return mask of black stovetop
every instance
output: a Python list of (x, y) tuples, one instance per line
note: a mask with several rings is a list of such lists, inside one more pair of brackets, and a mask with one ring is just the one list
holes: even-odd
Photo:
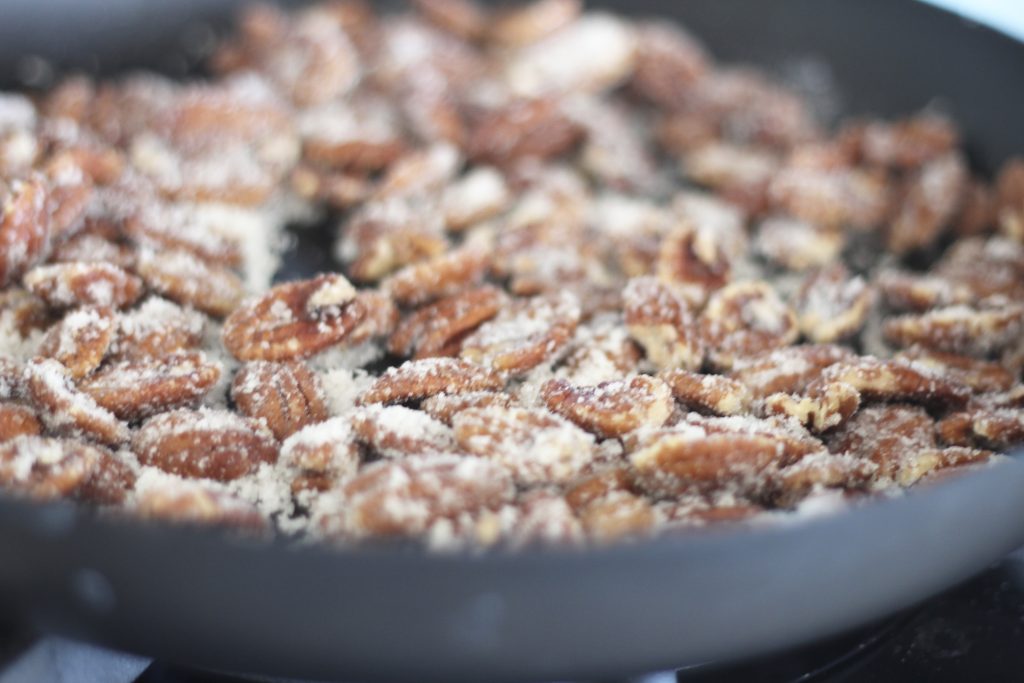
[[(716, 683), (725, 682), (787, 683), (791, 681), (886, 683), (924, 681), (939, 683), (967, 681), (1024, 681), (1024, 549), (1020, 549), (971, 580), (900, 615), (834, 639), (745, 662), (694, 667), (637, 678), (630, 683)], [(0, 628), (0, 683), (35, 683), (39, 681), (98, 683), (237, 683), (248, 679), (196, 671), (170, 662), (153, 662), (53, 639), (39, 639), (14, 626)]]

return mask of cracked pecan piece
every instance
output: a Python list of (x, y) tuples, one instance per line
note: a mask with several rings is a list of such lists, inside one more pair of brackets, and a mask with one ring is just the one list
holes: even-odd
[(712, 291), (719, 289), (730, 281), (731, 266), (730, 259), (713, 233), (697, 230), (693, 225), (674, 230), (663, 238), (660, 245), (656, 265), (656, 273), (659, 280), (677, 286), (686, 293), (691, 300), (702, 303)]
[(403, 403), (416, 401), (440, 394), (457, 394), (471, 392), (500, 390), (505, 385), (498, 372), (465, 360), (450, 358), (429, 358), (404, 363), (400, 366), (390, 368), (381, 375), (360, 398), (361, 403)]
[(457, 413), (451, 420), (455, 440), (466, 452), (499, 463), (510, 470), (518, 483), (528, 486), (567, 482), (578, 475), (593, 458), (594, 440), (592, 436), (564, 418), (541, 409), (492, 407), (472, 408)]
[(772, 394), (764, 398), (762, 407), (766, 414), (788, 416), (815, 432), (823, 432), (838, 426), (850, 418), (861, 405), (861, 393), (855, 386), (843, 381), (813, 383), (805, 395), (797, 395), (782, 393)]
[(279, 464), (291, 473), (292, 491), (297, 494), (303, 491), (323, 492), (334, 488), (355, 476), (360, 463), (360, 452), (352, 431), (350, 420), (346, 417), (335, 417), (325, 421), (305, 426), (292, 434), (283, 441), (280, 453)]
[(576, 386), (563, 379), (555, 379), (545, 383), (541, 389), (541, 397), (548, 408), (601, 438), (613, 438), (644, 427), (659, 427), (665, 423), (672, 411), (674, 404), (671, 390), (661, 379), (644, 375), (638, 375), (631, 378), (601, 383), (595, 386)]
[(872, 300), (872, 290), (861, 276), (851, 276), (848, 270), (840, 261), (814, 273), (805, 280), (798, 293), (795, 305), (799, 327), (806, 338), (815, 343), (830, 343), (849, 338), (859, 332), (864, 325), (871, 308)]
[(856, 355), (848, 349), (841, 346), (824, 344), (817, 345), (805, 344), (778, 349), (752, 357), (741, 359), (730, 369), (728, 376), (739, 381), (747, 386), (755, 398), (762, 398), (777, 393), (802, 393), (821, 373), (825, 368), (842, 361), (855, 359)]
[(749, 409), (753, 397), (746, 385), (739, 381), (725, 376), (701, 374), (680, 369), (672, 369), (661, 372), (659, 376), (668, 386), (677, 401), (692, 409), (704, 411), (719, 415), (735, 415), (744, 413)]
[(328, 415), (323, 389), (317, 376), (306, 364), (300, 361), (282, 362), (252, 361), (243, 365), (234, 378), (231, 388), (231, 396), (238, 410), (244, 415), (262, 421), (280, 442), (308, 425), (325, 420)]
[(922, 367), (926, 367), (952, 380), (970, 388), (973, 392), (991, 393), (1009, 391), (1014, 384), (1015, 378), (1013, 374), (999, 363), (982, 360), (968, 356), (929, 350), (919, 347), (911, 347), (896, 354), (895, 359), (908, 361)]
[(715, 366), (728, 369), (741, 358), (759, 355), (768, 349), (786, 346), (796, 341), (799, 334), (796, 315), (781, 299), (769, 283), (758, 281), (732, 283), (717, 291), (711, 298), (702, 313), (698, 322), (709, 359)]
[(964, 405), (970, 394), (969, 390), (927, 367), (911, 362), (895, 360), (883, 360), (868, 356), (864, 356), (836, 363), (823, 370), (818, 380), (808, 388), (811, 393), (832, 382), (844, 383), (854, 387), (865, 398), (874, 400), (919, 402), (931, 405), (954, 407)]
[(935, 309), (919, 315), (907, 314), (886, 319), (883, 326), (883, 334), (887, 340), (901, 347), (916, 344), (938, 351), (984, 356), (1004, 349), (1018, 340), (1024, 330), (1024, 306), (1014, 304), (973, 306), (959, 305)]
[(132, 436), (132, 448), (141, 463), (187, 478), (203, 478), (225, 481), (233, 480), (252, 472), (261, 463), (274, 463), (278, 456), (278, 447), (272, 436), (255, 421), (224, 410), (201, 409), (197, 410), (179, 409), (160, 414), (147, 420)]
[(93, 262), (68, 262), (38, 266), (26, 273), (23, 279), (25, 287), (55, 308), (65, 308), (81, 306), (96, 306), (122, 308), (134, 302), (142, 292), (142, 282), (139, 278), (112, 264)]
[(624, 319), (630, 334), (644, 350), (648, 360), (657, 368), (673, 368), (698, 369), (703, 362), (704, 349), (696, 327), (696, 321), (687, 300), (671, 287), (653, 278), (643, 277), (630, 280), (623, 294)]
[(73, 378), (80, 379), (94, 371), (104, 359), (115, 339), (118, 327), (118, 316), (112, 309), (104, 307), (84, 307), (68, 313), (47, 332), (40, 344), (38, 351), (42, 356), (53, 358), (65, 366)]
[(241, 361), (260, 360), (278, 361), (305, 358), (343, 341), (366, 317), (366, 310), (356, 299), (356, 291), (342, 275), (326, 274), (307, 280), (291, 282), (275, 286), (259, 297), (242, 304), (226, 319), (222, 332), (223, 345)]

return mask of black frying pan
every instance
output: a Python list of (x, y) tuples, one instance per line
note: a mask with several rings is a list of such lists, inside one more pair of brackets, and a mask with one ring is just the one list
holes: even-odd
[[(890, 500), (798, 524), (663, 539), (605, 550), (529, 552), (512, 556), (431, 556), (411, 549), (300, 550), (229, 539), (213, 531), (154, 527), (94, 518), (69, 506), (0, 501), (0, 591), (10, 606), (45, 630), (198, 666), (315, 678), (439, 680), (506, 680), (607, 677), (762, 651), (834, 633), (898, 610), (962, 579), (1024, 541), (1024, 462), (1011, 462)], [(1024, 150), (1024, 44), (907, 0), (688, 0), (684, 3), (635, 0), (618, 3), (623, 11), (677, 16), (704, 37), (718, 56), (776, 65), (793, 56), (819, 56), (832, 66), (848, 113), (906, 114), (938, 98), (963, 126), (972, 163), (986, 173), (1007, 156)], [(38, 0), (30, 4), (0, 2), (0, 76), (13, 80), (18, 55), (42, 52), (64, 65), (112, 69), (130, 64), (185, 69), (176, 40), (184, 26), (198, 15), (217, 22), (230, 2), (151, 3), (144, 0), (109, 0), (101, 21), (92, 2)], [(291, 259), (292, 270), (318, 266), (318, 247), (305, 244)]]

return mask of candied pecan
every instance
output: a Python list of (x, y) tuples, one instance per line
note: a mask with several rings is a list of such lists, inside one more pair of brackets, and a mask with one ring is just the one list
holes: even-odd
[(889, 226), (887, 245), (890, 250), (898, 254), (904, 254), (910, 251), (932, 247), (957, 215), (968, 179), (965, 162), (957, 155), (947, 155), (924, 164), (918, 175), (911, 180), (901, 205)]
[(730, 262), (724, 251), (711, 234), (699, 231), (691, 227), (684, 227), (669, 234), (662, 240), (656, 265), (656, 271), (659, 281), (677, 285), (683, 289), (695, 291), (694, 300), (703, 301), (710, 292), (720, 288), (730, 281)]
[(26, 382), (23, 368), (20, 363), (11, 358), (0, 355), (0, 400), (5, 400), (23, 398), (26, 394)]
[(659, 376), (670, 388), (675, 399), (688, 407), (720, 415), (734, 415), (748, 411), (752, 398), (749, 389), (741, 381), (718, 375), (705, 375), (681, 369), (669, 369), (662, 372)]
[(792, 417), (801, 424), (816, 432), (822, 432), (833, 428), (843, 423), (851, 417), (860, 406), (861, 396), (857, 388), (847, 382), (839, 381), (817, 383), (813, 384), (806, 395), (794, 395), (783, 393), (775, 393), (764, 398), (763, 409), (765, 413)]
[(476, 123), (467, 142), (467, 154), (473, 161), (503, 166), (528, 158), (546, 159), (559, 156), (568, 152), (578, 143), (582, 135), (582, 128), (563, 112), (559, 101), (555, 99), (526, 99), (512, 102), (481, 117)]
[(770, 284), (759, 281), (743, 281), (730, 284), (713, 294), (699, 319), (700, 332), (712, 363), (718, 367), (729, 368), (740, 358), (757, 355), (768, 349), (785, 346), (795, 341), (799, 334), (795, 313), (779, 297)]
[(201, 344), (206, 323), (206, 317), (192, 309), (185, 309), (170, 301), (155, 296), (148, 299), (135, 309), (120, 313), (117, 336), (111, 350), (113, 355), (122, 358), (158, 357), (177, 351), (196, 348)]
[(628, 330), (617, 316), (606, 315), (592, 319), (578, 327), (565, 358), (558, 367), (557, 374), (577, 384), (591, 385), (620, 378), (637, 372), (642, 356), (641, 350), (631, 338)]
[(24, 275), (23, 282), (28, 290), (44, 299), (51, 307), (62, 308), (78, 306), (103, 306), (119, 308), (132, 304), (142, 292), (142, 280), (112, 264), (91, 262), (71, 262), (37, 266)]
[(26, 406), (8, 402), (0, 402), (0, 443), (6, 442), (23, 435), (39, 435), (42, 430), (42, 426), (34, 411)]
[[(749, 416), (707, 416), (696, 413), (687, 413), (681, 421), (676, 421), (673, 426), (683, 428), (687, 426), (698, 428), (709, 435), (718, 434), (726, 434), (746, 436), (762, 436), (775, 442), (782, 465), (794, 462), (812, 453), (819, 452), (823, 447), (821, 441), (810, 434), (805, 428), (789, 419), (774, 417), (760, 419)], [(637, 440), (644, 438), (644, 432), (638, 432), (639, 439), (635, 439), (633, 434), (625, 438), (627, 450), (632, 450)]]
[(631, 450), (629, 459), (636, 472), (636, 483), (645, 491), (657, 497), (670, 497), (691, 491), (706, 492), (725, 487), (735, 487), (743, 491), (760, 485), (758, 481), (766, 470), (781, 461), (779, 442), (765, 435), (730, 432), (706, 434), (701, 428), (685, 425), (655, 430), (643, 434)]
[(901, 347), (916, 344), (933, 350), (972, 355), (983, 356), (1005, 349), (1018, 340), (1024, 328), (1024, 307), (1015, 304), (999, 305), (982, 305), (978, 307), (959, 305), (935, 309), (919, 315), (910, 314), (887, 318), (884, 323), (883, 332), (887, 340)]
[(371, 201), (365, 204), (347, 220), (336, 248), (338, 255), (348, 266), (348, 271), (354, 279), (365, 282), (374, 282), (403, 266), (442, 254), (448, 247), (443, 231), (443, 220), (435, 204), (399, 198), (395, 199)]
[(355, 346), (371, 339), (386, 338), (394, 331), (399, 319), (399, 311), (391, 297), (384, 293), (374, 290), (362, 290), (357, 293), (353, 302), (363, 308), (365, 312), (365, 316), (362, 320), (348, 335), (345, 340), (348, 345)]
[(342, 104), (330, 103), (300, 113), (299, 125), (303, 140), (303, 158), (315, 166), (346, 170), (361, 176), (387, 167), (403, 155), (406, 147), (393, 110), (384, 99), (364, 98)]
[(994, 237), (989, 239), (973, 238), (959, 240), (950, 247), (933, 269), (938, 274), (968, 289), (975, 300), (1000, 295), (1009, 299), (1020, 299), (1024, 294), (1024, 244), (1004, 237)]
[(204, 218), (199, 211), (186, 205), (153, 202), (143, 204), (123, 221), (123, 234), (140, 247), (147, 248), (160, 254), (167, 253), (188, 252), (199, 260), (210, 264), (234, 268), (243, 264), (242, 246), (238, 240), (226, 236), (217, 231), (217, 226), (208, 218)]
[(472, 408), (487, 408), (491, 407), (510, 408), (515, 404), (512, 396), (506, 393), (486, 391), (469, 391), (462, 393), (437, 393), (423, 400), (420, 406), (422, 410), (432, 417), (445, 423), (451, 425), (454, 416), (463, 411)]
[(18, 278), (29, 268), (45, 256), (50, 247), (51, 229), (47, 213), (47, 191), (44, 179), (37, 174), (25, 180), (16, 180), (8, 184), (0, 180), (0, 285), (5, 285)]
[(325, 491), (352, 478), (356, 474), (360, 460), (360, 453), (352, 432), (350, 421), (345, 417), (335, 417), (325, 421), (305, 426), (292, 434), (282, 442), (279, 461), (280, 465), (293, 472), (292, 487), (294, 494), (304, 490)]
[(137, 271), (148, 286), (162, 295), (183, 305), (190, 306), (216, 317), (226, 316), (238, 306), (244, 295), (243, 282), (229, 269), (202, 261), (189, 252), (181, 250), (168, 250), (156, 253), (144, 249), (139, 255)]
[(643, 498), (627, 492), (620, 491), (611, 494), (588, 505), (579, 512), (579, 518), (588, 537), (598, 544), (608, 543), (626, 538), (639, 538), (654, 532), (657, 519), (655, 511), (650, 502)]
[(833, 261), (841, 252), (847, 239), (841, 230), (827, 228), (799, 219), (787, 217), (771, 217), (761, 223), (756, 236), (755, 245), (758, 252), (771, 262), (790, 270), (802, 270), (823, 266)]
[(507, 207), (511, 200), (510, 191), (502, 174), (494, 168), (481, 166), (469, 171), (446, 188), (442, 201), (442, 208), (446, 228), (450, 231), (462, 231), (476, 224), (498, 215)]
[(195, 405), (212, 389), (223, 373), (219, 363), (209, 361), (203, 353), (195, 351), (176, 351), (160, 357), (142, 357), (109, 363), (79, 382), (79, 388), (100, 406), (123, 420), (134, 421), (168, 410)]
[(117, 314), (111, 309), (106, 307), (84, 307), (68, 313), (49, 330), (41, 342), (38, 351), (43, 356), (54, 358), (66, 367), (73, 378), (79, 379), (89, 374), (100, 365), (114, 341), (118, 326)]
[(996, 454), (990, 451), (981, 449), (953, 446), (944, 448), (926, 449), (919, 452), (914, 460), (900, 471), (897, 483), (905, 487), (923, 481), (932, 481), (957, 469), (980, 465), (990, 460)]
[(650, 277), (631, 279), (623, 292), (624, 308), (624, 319), (630, 334), (645, 351), (647, 359), (658, 368), (668, 368), (681, 367), (694, 370), (703, 363), (704, 349), (696, 329), (696, 322), (686, 299), (670, 286)]
[(550, 380), (541, 388), (541, 396), (548, 408), (602, 438), (613, 438), (643, 427), (659, 427), (668, 419), (673, 407), (672, 395), (668, 386), (660, 379), (643, 375), (638, 375), (629, 379), (603, 382), (595, 386), (576, 386), (563, 379)]
[(366, 317), (366, 310), (356, 299), (356, 291), (343, 276), (336, 274), (323, 274), (307, 280), (290, 282), (273, 287), (260, 297), (241, 304), (225, 321), (221, 337), (226, 347), (238, 360), (287, 360), (307, 357), (344, 340)]
[(391, 353), (401, 356), (412, 356), (417, 359), (443, 355), (452, 355), (458, 352), (464, 337), (497, 314), (506, 300), (504, 294), (494, 286), (486, 285), (481, 287), (451, 296), (421, 308), (404, 319), (397, 327), (389, 340), (388, 348)]
[(715, 141), (698, 147), (687, 153), (683, 160), (683, 169), (686, 175), (695, 182), (712, 189), (741, 207), (750, 214), (759, 214), (766, 206), (769, 184), (779, 165), (778, 159), (770, 153), (759, 149)]
[(69, 371), (56, 360), (36, 358), (29, 362), (25, 371), (27, 395), (48, 431), (61, 436), (88, 438), (104, 444), (119, 445), (128, 439), (128, 429), (114, 414), (97, 404), (93, 398), (74, 387)]
[(268, 529), (268, 523), (256, 508), (230, 494), (200, 482), (183, 480), (168, 480), (146, 486), (136, 493), (134, 505), (132, 511), (142, 519), (155, 520), (180, 524), (200, 524), (204, 526), (213, 526), (252, 532), (262, 532)]
[(571, 338), (580, 319), (580, 304), (574, 295), (563, 292), (558, 294), (544, 295), (513, 302), (498, 313), (496, 317), (482, 324), (464, 339), (461, 348), (461, 357), (491, 367), (501, 373), (509, 375), (521, 374), (546, 361), (563, 348)]
[(440, 255), (430, 259), (406, 266), (385, 279), (381, 286), (401, 305), (416, 306), (438, 299), (450, 296), (479, 284), (484, 275), (489, 263), (489, 256), (481, 249), (471, 246), (467, 246)]
[(1014, 374), (998, 363), (981, 360), (967, 356), (930, 350), (919, 347), (910, 347), (897, 354), (894, 358), (911, 361), (920, 367), (927, 367), (951, 380), (962, 384), (977, 392), (998, 392), (1007, 391), (1014, 385)]
[(0, 485), (33, 498), (44, 499), (72, 498), (100, 504), (114, 504), (122, 502), (134, 481), (134, 474), (111, 453), (102, 448), (71, 440), (24, 435), (0, 445)]
[(505, 383), (495, 371), (468, 361), (452, 358), (429, 358), (406, 362), (400, 366), (388, 368), (360, 398), (361, 403), (405, 403), (427, 398), (440, 393), (455, 394), (468, 392), (501, 389)]
[(518, 483), (528, 485), (566, 482), (578, 475), (593, 457), (594, 441), (592, 436), (568, 421), (545, 410), (494, 406), (482, 408), (471, 408), (458, 413), (452, 419), (453, 434), (458, 444), (469, 453), (501, 464), (510, 470)]
[(759, 355), (741, 359), (730, 369), (729, 376), (745, 384), (756, 398), (762, 398), (775, 393), (802, 393), (813, 380), (818, 378), (823, 369), (841, 361), (853, 359), (855, 355), (852, 351), (840, 346), (822, 344), (820, 345), (800, 345), (778, 349)]
[(1024, 240), (1024, 159), (1016, 157), (1005, 162), (999, 171), (996, 183), (996, 212), (1002, 233), (1019, 241)]
[(521, 497), (517, 502), (515, 518), (505, 534), (506, 545), (513, 549), (540, 545), (555, 546), (577, 545), (583, 539), (583, 529), (573, 510), (561, 495), (539, 490), (529, 492)]
[(88, 207), (93, 193), (93, 183), (74, 158), (68, 153), (61, 151), (52, 156), (46, 163), (44, 169), (49, 185), (47, 197), (48, 212), (50, 216), (50, 229), (54, 238), (61, 238), (80, 226), (80, 222)]
[(482, 459), (453, 456), (431, 456), (392, 460), (370, 464), (363, 469), (340, 490), (344, 503), (340, 509), (330, 511), (320, 520), (327, 533), (339, 531), (357, 536), (403, 536), (419, 534), (437, 520), (488, 509), (495, 509), (510, 501), (514, 494), (514, 487), (506, 470), (499, 465)]
[(770, 475), (770, 491), (768, 496), (774, 505), (781, 507), (793, 507), (802, 500), (818, 490), (839, 488), (856, 490), (866, 488), (878, 470), (877, 463), (844, 453), (831, 453), (824, 451), (809, 455), (797, 462), (782, 468)]
[(235, 376), (231, 388), (231, 396), (239, 412), (249, 417), (262, 421), (278, 440), (282, 440), (306, 426), (327, 419), (327, 411), (323, 389), (317, 376), (302, 361), (274, 362), (257, 360), (245, 363)]
[(428, 20), (442, 29), (467, 40), (475, 40), (481, 38), (487, 30), (489, 17), (483, 8), (472, 0), (413, 0), (413, 6)]
[(783, 212), (826, 229), (833, 230), (848, 226), (863, 230), (871, 229), (882, 223), (889, 214), (892, 199), (887, 177), (882, 173), (832, 164), (830, 160), (823, 160), (813, 153), (802, 155), (798, 150), (772, 179), (767, 189), (768, 198), (773, 207)]
[(636, 26), (637, 41), (636, 62), (629, 86), (642, 97), (660, 107), (670, 109), (677, 108), (687, 103), (687, 86), (702, 78), (708, 70), (708, 58), (702, 45), (692, 36), (673, 24), (666, 22), (644, 22)]
[(262, 462), (273, 463), (278, 458), (278, 447), (271, 435), (264, 430), (258, 422), (227, 411), (204, 409), (197, 410), (179, 409), (157, 415), (147, 420), (133, 435), (132, 448), (142, 464), (154, 466), (167, 472), (188, 478), (206, 478), (224, 481), (236, 479), (251, 472)]
[(917, 467), (920, 453), (935, 448), (934, 422), (922, 407), (896, 404), (864, 406), (849, 420), (829, 436), (828, 445), (832, 452), (845, 453), (874, 462), (879, 466), (878, 475), (896, 480), (903, 478)]
[(301, 165), (292, 170), (289, 182), (291, 189), (302, 199), (319, 201), (334, 209), (348, 209), (367, 201), (372, 195), (372, 184), (369, 178), (349, 172), (333, 172)]
[(387, 406), (373, 404), (359, 409), (352, 417), (352, 428), (357, 441), (382, 457), (395, 458), (417, 455), (454, 452), (455, 446), (451, 429), (446, 425), (432, 418), (424, 412), (397, 405)]
[(56, 246), (51, 255), (50, 260), (55, 263), (82, 262), (105, 262), (126, 270), (133, 270), (136, 262), (134, 249), (126, 245), (120, 244), (100, 234), (86, 231), (74, 235)]
[(799, 290), (795, 304), (799, 326), (805, 337), (816, 343), (831, 343), (853, 336), (863, 327), (872, 303), (872, 291), (861, 276), (851, 276), (846, 266), (839, 261), (820, 269), (807, 277)]
[(873, 121), (862, 127), (859, 133), (860, 152), (870, 164), (903, 168), (915, 168), (944, 155), (955, 147), (959, 137), (952, 123), (944, 117), (930, 112), (924, 112), (895, 122)]
[(580, 478), (566, 488), (565, 499), (574, 510), (581, 511), (592, 503), (619, 492), (635, 493), (631, 476), (627, 468), (620, 463), (612, 467), (599, 470)]
[(583, 3), (579, 0), (534, 0), (527, 4), (505, 8), (497, 12), (488, 28), (488, 38), (507, 47), (519, 47), (536, 42), (571, 23), (580, 15)]
[(863, 356), (833, 364), (823, 370), (819, 377), (809, 388), (809, 392), (813, 393), (822, 387), (834, 382), (846, 383), (858, 390), (862, 396), (869, 399), (889, 401), (910, 401), (942, 406), (957, 406), (965, 403), (970, 393), (967, 389), (928, 367), (911, 361), (883, 360), (868, 356)]
[(889, 307), (898, 310), (925, 311), (934, 307), (960, 303), (967, 303), (974, 298), (969, 286), (939, 275), (920, 274), (891, 269), (887, 269), (880, 272), (874, 280)]
[(29, 337), (33, 332), (46, 329), (53, 321), (50, 310), (46, 303), (40, 298), (23, 289), (13, 286), (0, 290), (0, 315), (9, 319), (16, 331), (23, 337)]

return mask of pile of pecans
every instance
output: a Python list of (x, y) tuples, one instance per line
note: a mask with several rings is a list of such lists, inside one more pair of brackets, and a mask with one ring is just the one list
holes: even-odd
[[(209, 59), (213, 78), (182, 83), (143, 73), (104, 83), (73, 76), (43, 96), (0, 94), (0, 486), (17, 496), (76, 499), (114, 513), (349, 542), (388, 537), (414, 539), (435, 548), (599, 544), (724, 524), (767, 522), (811, 508), (885, 495), (996, 459), (1024, 439), (1024, 160), (1009, 160), (991, 185), (968, 170), (953, 123), (933, 110), (900, 121), (851, 120), (830, 129), (817, 120), (808, 99), (751, 68), (716, 65), (698, 40), (673, 23), (582, 11), (579, 0), (546, 0), (495, 10), (464, 0), (414, 0), (409, 11), (379, 16), (360, 0), (339, 0), (288, 13), (265, 5), (249, 9)], [(290, 222), (337, 222), (336, 271), (270, 286)]]

